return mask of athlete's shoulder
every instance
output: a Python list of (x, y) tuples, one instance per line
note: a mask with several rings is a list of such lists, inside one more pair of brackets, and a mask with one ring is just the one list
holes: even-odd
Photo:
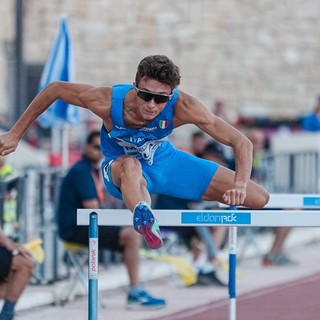
[(110, 98), (112, 94), (112, 87), (108, 86), (99, 86), (92, 88), (92, 93), (96, 95), (97, 97)]
[(193, 96), (186, 93), (180, 90), (178, 99), (175, 107), (174, 116), (174, 127), (178, 127), (185, 124), (197, 124), (203, 121), (203, 118), (208, 117), (209, 113), (210, 113), (207, 107), (199, 100)]
[(122, 84), (117, 84), (113, 85), (112, 90), (112, 98), (118, 99), (116, 98), (118, 98), (122, 99), (127, 93), (129, 91), (133, 88), (133, 84), (126, 84), (120, 83)]
[(83, 104), (84, 105), (95, 114), (103, 120), (105, 121), (109, 118), (112, 92), (112, 88), (110, 87), (93, 87), (87, 91), (82, 93), (79, 98)]
[(112, 92), (112, 87), (102, 86), (95, 86), (84, 92), (82, 92), (81, 96), (81, 100), (87, 104), (91, 104), (94, 102), (96, 102), (100, 104), (105, 104), (108, 100), (109, 102)]
[(178, 101), (177, 101), (179, 105), (186, 107), (191, 107), (199, 103), (200, 103), (198, 99), (191, 95), (181, 90), (179, 90), (179, 92)]

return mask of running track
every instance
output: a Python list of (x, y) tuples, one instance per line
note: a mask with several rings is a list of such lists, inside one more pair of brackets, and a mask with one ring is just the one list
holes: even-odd
[[(237, 320), (320, 320), (320, 273), (295, 281), (254, 291), (247, 294), (240, 295), (237, 299)], [(229, 320), (228, 312), (229, 302), (225, 300), (220, 300), (208, 304), (155, 319), (153, 320)]]

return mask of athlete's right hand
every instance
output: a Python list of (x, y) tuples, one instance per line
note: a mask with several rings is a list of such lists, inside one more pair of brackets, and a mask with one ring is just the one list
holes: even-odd
[(14, 134), (10, 131), (2, 134), (0, 134), (0, 154), (1, 156), (5, 156), (15, 151), (16, 148), (19, 142), (19, 138)]
[(243, 205), (244, 201), (246, 197), (246, 186), (236, 186), (233, 188), (225, 191), (225, 192), (222, 196), (223, 201), (228, 205), (237, 206)]

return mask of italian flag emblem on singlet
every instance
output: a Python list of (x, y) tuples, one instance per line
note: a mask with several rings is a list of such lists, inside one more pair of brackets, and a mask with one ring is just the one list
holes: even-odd
[(166, 120), (160, 120), (159, 123), (159, 127), (162, 129), (166, 129), (168, 126), (168, 121)]

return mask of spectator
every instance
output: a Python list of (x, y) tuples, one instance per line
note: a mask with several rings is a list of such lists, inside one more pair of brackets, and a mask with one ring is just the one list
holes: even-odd
[(212, 108), (212, 113), (224, 120), (224, 121), (229, 122), (229, 118), (226, 111), (224, 103), (220, 100), (216, 100)]
[[(193, 227), (186, 227), (178, 228), (166, 227), (165, 230), (174, 230), (179, 236), (186, 246), (191, 250), (192, 254), (192, 260), (195, 270), (197, 274), (197, 285), (209, 285), (226, 286), (226, 284), (221, 281), (217, 275), (215, 266), (213, 263), (214, 259), (211, 254), (210, 262), (203, 264), (199, 262), (201, 254), (201, 249), (198, 241), (203, 239), (201, 237), (203, 233), (198, 234), (197, 229)], [(155, 203), (155, 209), (168, 210), (168, 209), (177, 210), (182, 210), (189, 209), (190, 201), (183, 199), (166, 195), (157, 195)], [(211, 243), (212, 239), (205, 234), (206, 238)], [(209, 252), (207, 256), (210, 256)], [(215, 249), (212, 250), (216, 251)]]
[[(221, 144), (215, 141), (209, 141), (205, 147), (203, 153), (203, 158), (217, 163), (220, 165), (227, 166), (227, 165), (224, 154), (223, 147)], [(226, 227), (212, 227), (211, 229), (213, 233), (213, 236), (214, 242), (218, 250), (223, 248), (226, 239), (227, 229)], [(211, 202), (211, 207), (212, 207), (214, 203), (216, 203), (216, 207), (218, 207), (218, 203), (217, 202)]]
[(251, 176), (255, 181), (259, 181), (259, 183), (263, 183), (266, 177), (265, 174), (264, 169), (261, 162), (262, 162), (262, 158), (264, 153), (266, 149), (266, 140), (265, 135), (263, 131), (259, 129), (253, 128), (248, 131), (247, 136), (252, 143), (253, 147), (253, 160)]
[(14, 317), (16, 303), (25, 289), (33, 273), (34, 263), (32, 256), (22, 245), (14, 242), (4, 235), (0, 228), (0, 299), (4, 299), (4, 303), (0, 315), (0, 320), (12, 320)]
[(236, 127), (238, 127), (239, 117), (238, 113), (233, 111), (229, 109), (227, 110), (223, 101), (221, 100), (216, 100), (212, 108), (212, 113), (220, 118)]
[(4, 184), (4, 188), (1, 189), (4, 190), (3, 215), (2, 219), (3, 221), (3, 233), (7, 236), (16, 241), (19, 239), (18, 234), (19, 228), (17, 212), (17, 192), (16, 188), (17, 176), (15, 169), (10, 165), (6, 163), (5, 157), (0, 156), (0, 182)]
[(207, 141), (206, 136), (204, 132), (199, 130), (194, 132), (193, 132), (191, 136), (190, 149), (191, 153), (199, 157), (201, 157), (202, 153)]
[[(217, 248), (221, 248), (224, 243), (227, 229), (224, 227), (211, 227), (195, 226), (197, 227), (183, 228), (179, 228), (178, 233), (188, 247), (192, 251), (193, 257), (193, 263), (197, 273), (198, 282), (196, 283), (203, 285), (208, 285), (227, 286), (219, 277), (217, 273), (218, 268), (217, 257)], [(223, 150), (220, 144), (213, 142), (208, 143), (203, 132), (197, 131), (191, 135), (191, 152), (196, 155), (211, 161), (215, 161), (220, 164), (223, 164)], [(155, 204), (155, 208), (160, 209), (199, 209), (204, 204), (202, 203), (194, 202), (178, 198), (163, 195), (159, 195)], [(204, 263), (201, 259), (201, 244), (205, 243), (205, 254), (208, 258)], [(210, 207), (218, 204), (215, 202), (211, 202)]]
[[(195, 229), (200, 240), (205, 244), (207, 259), (204, 263), (201, 261), (197, 261), (196, 264), (198, 271), (198, 281), (201, 283), (209, 283), (221, 286), (227, 286), (218, 278), (218, 263), (217, 258), (219, 249), (222, 249), (225, 243), (227, 231), (227, 227), (216, 227), (196, 226)], [(202, 158), (218, 163), (220, 165), (227, 165), (224, 159), (223, 146), (211, 139), (205, 146), (202, 152)], [(218, 207), (218, 203), (211, 200), (210, 205), (203, 202), (192, 204), (192, 209), (215, 209)]]
[(6, 161), (5, 157), (0, 156), (0, 180), (2, 181), (9, 178), (10, 177), (15, 176), (15, 171), (13, 167), (12, 166), (7, 164)]
[[(100, 150), (100, 133), (94, 130), (87, 138), (83, 154), (82, 159), (75, 163), (64, 178), (62, 182), (58, 207), (58, 223), (59, 235), (65, 241), (88, 246), (88, 226), (77, 226), (76, 221), (77, 208), (89, 208), (91, 209), (100, 208), (104, 202), (104, 192), (102, 179), (99, 168), (103, 156)], [(164, 307), (166, 303), (164, 299), (155, 298), (145, 291), (139, 283), (138, 268), (139, 270), (139, 249), (141, 242), (141, 236), (131, 227), (113, 227), (101, 226), (99, 229), (99, 248), (122, 252), (125, 265), (126, 265), (130, 283), (130, 288), (127, 297), (127, 302), (128, 308), (132, 308), (151, 309)]]
[[(284, 245), (287, 238), (291, 231), (292, 227), (273, 227), (274, 239), (271, 247), (267, 253), (263, 256), (262, 263), (263, 266), (278, 265), (286, 265), (295, 263), (284, 253)], [(259, 183), (263, 184), (263, 180), (265, 176), (261, 162), (261, 160), (265, 147), (266, 140), (263, 131), (258, 129), (252, 129), (248, 131), (247, 136), (253, 145), (253, 166), (251, 178), (255, 181)]]
[(303, 130), (313, 132), (320, 131), (320, 96), (317, 97), (316, 105), (313, 111), (303, 117), (302, 118), (301, 122), (301, 126)]

